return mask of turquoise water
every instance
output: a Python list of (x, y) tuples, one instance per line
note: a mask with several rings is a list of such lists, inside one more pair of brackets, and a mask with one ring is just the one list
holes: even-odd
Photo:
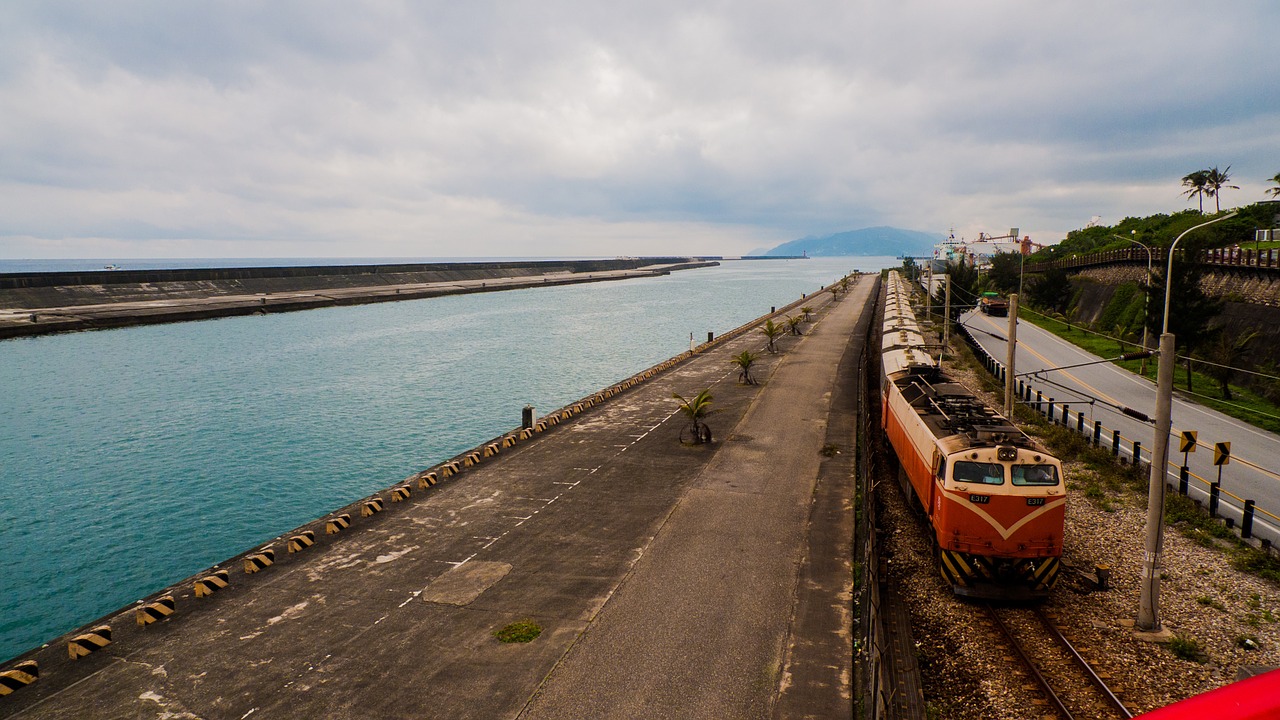
[(518, 425), (525, 403), (543, 414), (688, 348), (691, 333), (698, 339), (731, 329), (849, 272), (898, 265), (894, 258), (839, 258), (798, 261), (748, 261), (646, 279), (491, 293), (4, 341), (0, 343), (0, 657), (9, 658)]

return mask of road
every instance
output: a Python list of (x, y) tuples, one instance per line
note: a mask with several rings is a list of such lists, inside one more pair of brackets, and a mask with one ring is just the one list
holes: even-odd
[[(1070, 404), (1072, 428), (1076, 426), (1076, 412), (1085, 412), (1087, 430), (1099, 419), (1105, 428), (1103, 442), (1109, 448), (1112, 429), (1121, 430), (1121, 454), (1130, 457), (1134, 439), (1141, 443), (1141, 458), (1148, 463), (1154, 439), (1154, 425), (1125, 415), (1118, 408), (1127, 407), (1149, 416), (1155, 415), (1155, 383), (1106, 362), (1065, 370), (1045, 371), (1050, 368), (1096, 362), (1102, 359), (1028, 322), (1018, 322), (1015, 373), (1047, 399)], [(1214, 443), (1225, 441), (1232, 443), (1229, 463), (1221, 468), (1221, 515), (1240, 523), (1244, 498), (1255, 500), (1260, 511), (1254, 524), (1254, 535), (1280, 543), (1280, 521), (1268, 514), (1280, 515), (1280, 437), (1177, 396), (1175, 391), (1172, 416), (1173, 427), (1169, 456), (1168, 478), (1176, 484), (1184, 455), (1177, 450), (1181, 430), (1198, 431), (1198, 447), (1188, 457), (1191, 474), (1191, 497), (1207, 503), (1209, 483), (1218, 479), (1218, 468), (1213, 465)], [(971, 309), (960, 318), (983, 347), (1003, 364), (1007, 351), (1008, 317), (991, 317)], [(1022, 378), (1023, 373), (1036, 373)]]

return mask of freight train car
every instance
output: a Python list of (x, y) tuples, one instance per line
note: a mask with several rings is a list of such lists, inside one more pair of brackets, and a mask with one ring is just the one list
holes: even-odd
[(895, 271), (886, 284), (886, 302), (882, 330), (882, 427), (898, 459), (904, 492), (918, 501), (931, 527), (940, 571), (958, 595), (1023, 600), (1046, 596), (1057, 580), (1063, 543), (1066, 488), (1059, 460), (1033, 446), (1028, 437), (941, 369), (929, 353), (910, 304), (910, 288)]

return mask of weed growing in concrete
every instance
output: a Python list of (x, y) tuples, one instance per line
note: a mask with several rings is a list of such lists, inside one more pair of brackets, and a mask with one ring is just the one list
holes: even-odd
[(493, 633), (494, 637), (502, 643), (527, 643), (537, 638), (542, 633), (542, 627), (531, 619), (525, 619), (507, 625)]

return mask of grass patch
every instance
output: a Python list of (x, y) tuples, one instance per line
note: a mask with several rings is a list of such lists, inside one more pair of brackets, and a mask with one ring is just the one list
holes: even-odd
[(542, 627), (531, 619), (525, 619), (507, 625), (493, 633), (494, 637), (502, 643), (527, 643), (537, 638), (542, 633)]
[(820, 452), (825, 457), (830, 458), (840, 454), (840, 448), (839, 444), (829, 443), (824, 445)]
[(1206, 662), (1207, 659), (1196, 640), (1186, 635), (1177, 635), (1169, 641), (1168, 646), (1175, 656), (1181, 659), (1202, 664)]

